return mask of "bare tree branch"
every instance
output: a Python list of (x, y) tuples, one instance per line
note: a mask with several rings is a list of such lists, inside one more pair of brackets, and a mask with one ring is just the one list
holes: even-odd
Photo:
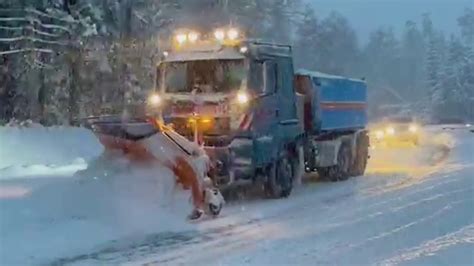
[(54, 53), (54, 51), (49, 49), (31, 48), (24, 48), (26, 49), (21, 49), (6, 51), (0, 51), (0, 55), (8, 55), (20, 53), (31, 52), (47, 53), (52, 54), (50, 53)]

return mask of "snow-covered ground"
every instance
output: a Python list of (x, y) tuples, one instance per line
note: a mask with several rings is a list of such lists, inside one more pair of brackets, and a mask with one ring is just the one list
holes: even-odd
[(189, 210), (188, 195), (178, 190), (170, 190), (172, 178), (170, 171), (160, 168), (150, 170), (136, 169), (126, 166), (121, 171), (103, 176), (77, 176), (74, 172), (87, 166), (87, 162), (101, 153), (101, 147), (87, 130), (64, 128), (48, 129), (40, 128), (28, 129), (0, 128), (0, 265), (33, 265), (42, 264), (71, 265), (138, 264), (165, 265), (186, 264), (201, 265), (366, 265), (370, 264), (385, 265), (399, 264), (410, 265), (474, 265), (474, 134), (464, 129), (446, 130), (432, 128), (425, 144), (418, 148), (406, 147), (373, 150), (368, 172), (365, 176), (338, 183), (308, 182), (294, 191), (290, 198), (279, 200), (263, 200), (256, 198), (229, 203), (219, 218), (191, 224), (183, 220)]

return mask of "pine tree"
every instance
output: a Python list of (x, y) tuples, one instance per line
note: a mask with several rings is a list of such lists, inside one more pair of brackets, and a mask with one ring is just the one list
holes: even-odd
[(463, 102), (463, 110), (467, 119), (470, 121), (474, 121), (474, 49), (469, 47), (465, 47), (465, 56), (461, 68), (461, 79), (460, 81), (462, 90)]
[(460, 104), (462, 104), (462, 89), (460, 85), (460, 63), (464, 55), (463, 47), (459, 39), (453, 35), (450, 38), (447, 60), (443, 72), (444, 75), (437, 80), (438, 82), (434, 96), (433, 101), (434, 114), (438, 117), (445, 117), (449, 118), (459, 116), (460, 112)]
[(474, 48), (474, 25), (474, 9), (472, 8), (466, 8), (463, 15), (458, 18), (458, 24), (461, 30), (461, 33), (463, 38), (466, 45), (472, 48)]
[(315, 13), (313, 8), (309, 5), (307, 5), (304, 12), (301, 20), (297, 26), (296, 35), (297, 37), (295, 41), (295, 60), (297, 68), (317, 69), (318, 65), (314, 59), (317, 55), (317, 48), (320, 41), (319, 36), (319, 21)]
[(402, 82), (400, 89), (400, 91), (406, 98), (419, 99), (423, 94), (424, 67), (424, 60), (425, 48), (423, 36), (417, 25), (414, 21), (406, 21), (405, 30), (403, 37), (402, 50), (401, 58), (403, 67), (400, 71), (403, 73), (401, 78)]
[(474, 51), (474, 9), (470, 8), (466, 8), (463, 15), (458, 18), (458, 24), (461, 30), (463, 43), (463, 51), (464, 57), (461, 58), (460, 68), (459, 75), (459, 81), (461, 89), (463, 99), (462, 104), (464, 106), (463, 110), (468, 119), (472, 121), (474, 120)]
[(400, 45), (395, 35), (393, 28), (380, 28), (372, 33), (369, 38), (369, 42), (364, 49), (362, 58), (365, 66), (364, 71), (371, 82), (376, 83), (376, 87), (385, 87), (396, 88), (400, 87), (400, 83), (396, 83), (400, 80), (399, 71), (395, 71), (400, 68)]
[(432, 38), (429, 44), (427, 56), (427, 86), (429, 89), (431, 97), (430, 96), (432, 105), (435, 109), (443, 105), (443, 101), (445, 100), (444, 95), (444, 87), (442, 82), (441, 73), (441, 64), (439, 56), (439, 52), (434, 38)]
[(346, 18), (336, 12), (332, 12), (329, 16), (323, 19), (319, 24), (319, 29), (316, 29), (317, 38), (316, 42), (310, 45), (314, 45), (315, 56), (311, 58), (317, 65), (317, 69), (326, 72), (341, 75), (348, 75), (353, 71), (355, 62), (357, 61), (359, 55), (357, 39), (355, 32), (350, 25)]

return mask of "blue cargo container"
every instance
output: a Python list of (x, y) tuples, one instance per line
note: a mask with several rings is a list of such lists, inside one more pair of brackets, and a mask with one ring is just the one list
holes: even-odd
[(297, 71), (297, 78), (306, 79), (305, 88), (299, 92), (304, 93), (311, 98), (311, 120), (312, 127), (315, 131), (319, 132), (355, 130), (365, 128), (367, 121), (367, 85), (363, 80), (353, 79), (338, 76), (330, 75), (324, 73), (304, 70)]

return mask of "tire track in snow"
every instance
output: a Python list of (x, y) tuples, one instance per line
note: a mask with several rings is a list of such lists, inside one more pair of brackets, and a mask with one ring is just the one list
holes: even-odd
[[(262, 238), (243, 239), (240, 230), (230, 234), (233, 237), (229, 239), (223, 239), (214, 243), (207, 243), (206, 245), (197, 247), (191, 247), (185, 250), (180, 250), (179, 255), (174, 254), (171, 256), (178, 260), (171, 263), (185, 263), (186, 259), (182, 258), (187, 254), (195, 252), (196, 249), (211, 249), (217, 258), (221, 254), (223, 254), (236, 248), (249, 248), (255, 244), (255, 242), (269, 237), (269, 234), (262, 235)], [(317, 224), (312, 225), (313, 227), (313, 234), (317, 235), (331, 230), (372, 219), (378, 216), (390, 214), (379, 212), (377, 213), (368, 215), (360, 219), (352, 220), (349, 222), (344, 222), (327, 226), (317, 226)], [(458, 190), (442, 193), (424, 200), (420, 200), (414, 204), (413, 203), (397, 208), (394, 212), (402, 211), (403, 209), (411, 207), (416, 207), (416, 205), (435, 200), (439, 200), (445, 197), (466, 191), (469, 189), (460, 189)], [(444, 208), (431, 215), (418, 220), (396, 229), (392, 230), (392, 234), (428, 220), (440, 215), (452, 207), (450, 206), (445, 206)], [(291, 216), (286, 218), (278, 217), (281, 223), (290, 224), (289, 222), (294, 219), (302, 220), (299, 218), (291, 218)], [(166, 262), (171, 262), (168, 258), (167, 258), (154, 261), (152, 265), (156, 264), (160, 265)], [(272, 239), (283, 237), (281, 234), (281, 230), (276, 230), (276, 235), (274, 234), (269, 238)], [(206, 254), (202, 256), (193, 256), (193, 261), (201, 259), (204, 261), (208, 258)], [(368, 241), (373, 241), (386, 236), (387, 235), (380, 235), (368, 239)], [(269, 216), (268, 219), (262, 219), (255, 222), (259, 223), (271, 219)], [(222, 234), (219, 238), (225, 238), (230, 235)], [(265, 223), (264, 228), (271, 226), (271, 224)], [(455, 202), (454, 202), (450, 204), (460, 204)], [(258, 224), (255, 226), (259, 227), (262, 226)], [(349, 247), (352, 248), (356, 247), (356, 245)], [(394, 214), (392, 211), (390, 215)], [(253, 227), (249, 224), (248, 226)]]
[[(309, 233), (319, 234), (350, 225), (372, 220), (377, 217), (387, 215), (385, 211), (377, 211), (367, 214), (368, 210), (377, 209), (400, 201), (400, 197), (392, 198), (367, 205), (363, 204), (367, 201), (375, 200), (394, 190), (389, 190), (384, 193), (376, 194), (367, 193), (367, 190), (385, 188), (387, 184), (376, 184), (375, 189), (372, 182), (362, 179), (361, 183), (370, 189), (348, 190), (351, 185), (357, 189), (358, 182), (327, 185), (325, 191), (314, 191), (314, 189), (304, 189), (305, 193), (324, 193), (317, 195), (301, 195), (297, 197), (293, 197), (291, 202), (284, 202), (282, 207), (265, 214), (261, 217), (237, 222), (224, 226), (216, 227), (203, 225), (210, 228), (198, 231), (199, 236), (170, 245), (164, 245), (156, 247), (152, 247), (147, 251), (142, 251), (132, 247), (123, 251), (113, 260), (108, 260), (107, 263), (114, 262), (114, 264), (124, 262), (140, 260), (144, 263), (159, 264), (172, 264), (209, 260), (209, 254), (196, 254), (196, 251), (212, 249), (215, 253), (223, 255), (235, 249), (247, 249), (253, 247), (256, 242), (267, 239), (275, 239), (286, 236), (280, 232), (281, 227), (286, 224), (292, 224), (294, 220), (314, 220), (314, 217), (307, 216), (307, 211), (317, 211), (319, 216), (330, 216), (331, 221), (345, 221), (335, 224), (328, 224), (327, 220), (322, 223), (318, 221), (309, 221), (315, 229)], [(459, 181), (455, 179), (443, 180), (447, 176), (437, 177), (431, 180), (441, 181), (428, 187), (415, 188), (419, 183), (408, 183), (416, 189), (404, 193), (405, 201), (407, 196), (418, 195), (419, 192), (433, 190), (446, 184)], [(392, 214), (430, 201), (438, 200), (449, 195), (462, 192), (462, 189), (439, 194), (404, 205), (396, 207), (392, 210)], [(346, 208), (347, 212), (342, 215), (334, 216), (338, 205), (347, 205), (347, 201), (361, 195), (360, 201), (351, 201), (351, 204), (362, 206), (358, 208)], [(246, 212), (231, 211), (229, 215), (238, 216)], [(262, 205), (278, 204), (278, 201), (272, 201)], [(99, 256), (94, 262), (105, 262)], [(402, 180), (411, 177), (407, 175), (401, 175)], [(424, 180), (430, 180), (431, 175), (424, 178)], [(193, 254), (193, 259), (188, 258), (189, 254)], [(398, 189), (405, 189), (405, 186)]]
[(351, 244), (346, 247), (348, 249), (358, 248), (367, 244), (370, 242), (378, 240), (383, 238), (388, 237), (401, 232), (415, 226), (433, 219), (443, 214), (455, 206), (468, 201), (469, 200), (461, 200), (457, 201), (451, 202), (435, 212), (430, 215), (422, 217), (423, 218), (418, 219), (406, 224), (398, 226), (391, 230), (383, 232), (372, 237), (370, 237), (356, 244)]
[[(160, 245), (145, 252), (132, 248), (126, 251), (122, 252), (121, 258), (116, 257), (116, 262), (145, 258), (154, 253), (161, 253), (158, 259), (152, 260), (152, 264), (175, 263), (182, 261), (184, 256), (190, 252), (194, 253), (196, 249), (211, 249), (224, 253), (235, 248), (247, 247), (253, 243), (266, 238), (269, 234), (259, 235), (254, 234), (255, 231), (271, 227), (271, 221), (275, 220), (286, 223), (296, 219), (311, 219), (311, 217), (305, 217), (297, 214), (302, 212), (305, 213), (310, 209), (317, 209), (343, 203), (344, 202), (333, 200), (321, 200), (327, 204), (314, 206), (314, 203), (300, 204), (294, 204), (304, 202), (307, 197), (303, 196), (299, 200), (275, 213), (259, 218), (252, 219), (225, 226), (203, 231), (201, 234), (207, 236), (204, 238), (198, 237), (191, 240), (177, 243), (170, 246)], [(366, 206), (355, 212), (346, 213), (337, 217), (332, 217), (332, 221), (345, 221), (336, 224), (324, 225), (319, 226), (315, 233), (317, 234), (354, 224), (361, 223), (388, 214), (380, 211), (368, 214), (356, 219), (352, 218), (359, 216), (357, 213), (366, 212), (368, 208), (382, 207), (380, 202), (371, 206)], [(393, 208), (391, 214), (398, 211), (434, 200), (438, 200), (453, 194), (460, 193), (469, 189), (459, 189), (439, 194), (400, 206)], [(104, 257), (95, 256), (95, 262), (104, 261)], [(390, 204), (398, 199), (384, 201), (384, 204)], [(331, 211), (338, 209), (333, 206), (335, 208), (327, 208), (325, 209)], [(180, 248), (177, 252), (172, 249)], [(433, 185), (431, 189), (437, 187)], [(294, 205), (299, 205), (296, 209)], [(167, 254), (169, 250), (171, 253)]]
[[(390, 206), (394, 203), (404, 201), (408, 201), (409, 197), (414, 196), (419, 196), (421, 192), (425, 192), (436, 189), (441, 188), (448, 184), (456, 182), (464, 178), (452, 178), (427, 187), (425, 187), (404, 193), (403, 197), (398, 196), (396, 197), (391, 197), (388, 199), (374, 202), (376, 203), (372, 203), (366, 204), (365, 200), (366, 201), (373, 202), (373, 199), (380, 197), (380, 195), (371, 195), (358, 202), (357, 201), (357, 205), (362, 207), (351, 208), (349, 212), (346, 212), (341, 215), (336, 216), (332, 217), (330, 221), (349, 220), (354, 217), (360, 216), (360, 214), (366, 215), (367, 211), (370, 210), (381, 208), (385, 206)], [(433, 197), (443, 197), (449, 195), (453, 193), (457, 193), (473, 189), (457, 189), (457, 190), (440, 193), (429, 197), (431, 199), (436, 199)], [(377, 211), (368, 215), (369, 218), (373, 218), (384, 213)], [(421, 199), (416, 201), (416, 203), (422, 203), (430, 200), (426, 199)], [(407, 207), (416, 205), (412, 200), (409, 204), (405, 205)], [(365, 220), (365, 217), (358, 220), (361, 221)], [(401, 206), (397, 207), (401, 209)], [(392, 211), (398, 211), (396, 209)]]
[[(407, 208), (417, 207), (417, 205), (423, 204), (432, 201), (436, 200), (440, 200), (449, 196), (462, 193), (462, 192), (473, 191), (470, 187), (469, 189), (460, 189), (447, 192), (444, 193), (440, 193), (430, 197), (421, 199), (401, 206), (393, 207), (388, 211), (377, 211), (370, 213), (364, 213), (360, 210), (358, 211), (359, 215), (356, 215), (356, 213), (345, 214), (337, 217), (333, 217), (328, 223), (335, 221), (350, 221), (348, 222), (341, 222), (329, 225), (327, 228), (335, 228), (364, 222), (365, 221), (371, 220), (377, 217), (385, 215), (393, 215)], [(354, 217), (362, 216), (362, 214), (365, 216), (358, 218), (354, 219)]]
[(470, 224), (456, 231), (428, 241), (426, 241), (420, 245), (403, 251), (399, 254), (383, 261), (376, 263), (376, 265), (396, 265), (400, 264), (404, 262), (411, 261), (422, 257), (431, 256), (442, 250), (446, 249), (452, 246), (462, 244), (474, 245), (474, 224)]

